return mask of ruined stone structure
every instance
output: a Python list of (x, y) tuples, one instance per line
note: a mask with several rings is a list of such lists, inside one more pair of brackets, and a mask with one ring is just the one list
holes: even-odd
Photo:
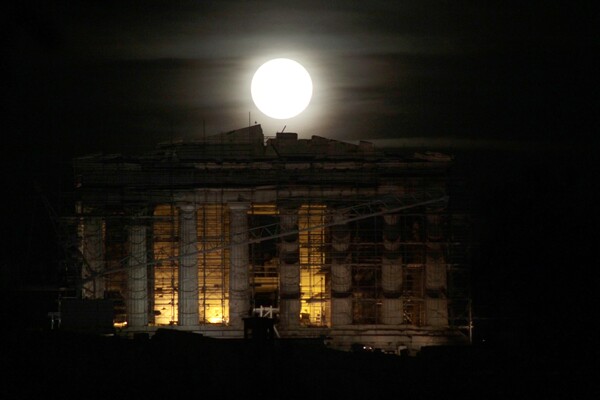
[(194, 142), (160, 143), (153, 152), (136, 156), (95, 154), (74, 159), (77, 198), (75, 214), (81, 262), (77, 267), (79, 293), (83, 299), (112, 299), (116, 306), (115, 323), (121, 334), (151, 333), (161, 326), (224, 338), (241, 337), (244, 333), (244, 318), (257, 314), (275, 317), (276, 333), (281, 337), (327, 337), (332, 347), (347, 350), (357, 343), (391, 352), (417, 352), (422, 346), (468, 342), (468, 271), (465, 215), (459, 208), (453, 207), (448, 174), (452, 158), (435, 152), (407, 156), (384, 153), (366, 141), (354, 144), (314, 136), (310, 139), (299, 139), (296, 133), (281, 132), (266, 139), (259, 124)]

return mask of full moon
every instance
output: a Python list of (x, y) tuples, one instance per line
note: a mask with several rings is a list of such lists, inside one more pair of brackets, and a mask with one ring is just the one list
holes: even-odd
[(272, 118), (279, 119), (285, 119), (294, 117), (303, 112), (311, 100), (313, 87), (311, 77), (304, 67), (294, 60), (283, 58), (269, 60), (257, 69), (251, 83), (251, 93), (254, 103), (261, 112)]

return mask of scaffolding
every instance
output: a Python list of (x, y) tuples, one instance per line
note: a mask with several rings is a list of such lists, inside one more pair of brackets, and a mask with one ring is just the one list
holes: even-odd
[[(131, 302), (131, 268), (144, 268), (145, 298), (130, 307), (148, 306), (147, 327), (178, 325), (181, 301), (183, 257), (193, 257), (197, 267), (197, 308), (197, 326), (232, 327), (232, 284), (236, 286), (232, 245), (247, 247), (249, 309), (281, 309), (286, 300), (297, 301), (298, 326), (287, 327), (329, 333), (336, 327), (392, 328), (401, 331), (446, 327), (470, 337), (472, 326), (470, 314), (469, 206), (453, 199), (453, 191), (461, 187), (446, 173), (451, 160), (437, 155), (400, 160), (377, 153), (363, 143), (357, 146), (316, 137), (304, 142), (288, 134), (266, 139), (257, 130), (248, 128), (194, 145), (179, 144), (159, 145), (156, 154), (131, 159), (121, 156), (93, 156), (77, 159), (77, 198), (74, 215), (64, 217), (78, 238), (78, 256), (67, 259), (81, 298), (109, 298), (115, 300), (115, 326), (125, 326)], [(233, 218), (228, 204), (244, 196), (248, 204), (245, 240), (240, 243), (231, 227)], [(195, 235), (190, 243), (183, 242), (181, 203), (193, 203)], [(282, 203), (295, 210), (283, 229)], [(134, 226), (145, 226), (142, 236), (129, 233)], [(141, 267), (131, 256), (143, 248)], [(290, 285), (298, 287), (297, 299), (289, 289)], [(182, 251), (189, 243), (194, 251)], [(283, 270), (294, 272), (284, 278)], [(215, 144), (221, 151), (213, 153)]]

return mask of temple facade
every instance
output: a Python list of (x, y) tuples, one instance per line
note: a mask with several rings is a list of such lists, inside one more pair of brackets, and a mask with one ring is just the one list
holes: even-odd
[(468, 238), (465, 212), (453, 204), (449, 173), (453, 158), (441, 153), (419, 153), (403, 156), (382, 151), (369, 142), (348, 143), (316, 136), (301, 140), (296, 133), (282, 132), (266, 138), (259, 124), (192, 142), (161, 143), (151, 152), (136, 156), (95, 154), (74, 159), (76, 204), (75, 208), (79, 258), (76, 266), (78, 294), (82, 300), (109, 299), (115, 303), (114, 323), (119, 333), (128, 335), (167, 327), (223, 338), (244, 337), (244, 321), (250, 317), (272, 318), (278, 337), (325, 338), (330, 346), (346, 351), (358, 344), (391, 352), (417, 352), (422, 346), (468, 343)]

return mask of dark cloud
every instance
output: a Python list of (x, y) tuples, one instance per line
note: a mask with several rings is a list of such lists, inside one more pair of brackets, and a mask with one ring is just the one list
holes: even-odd
[[(589, 55), (596, 48), (591, 33), (592, 12), (585, 16), (586, 8), (564, 7), (556, 3), (543, 5), (437, 1), (413, 2), (272, 2), (162, 2), (105, 2), (88, 4), (19, 2), (5, 6), (4, 23), (6, 56), (5, 71), (11, 126), (29, 141), (48, 142), (49, 138), (36, 136), (43, 129), (78, 151), (95, 150), (98, 145), (116, 150), (125, 142), (133, 146), (139, 138), (192, 138), (237, 128), (247, 123), (249, 112), (271, 134), (285, 126), (305, 137), (315, 134), (350, 140), (418, 137), (441, 141), (450, 138), (505, 140), (561, 140), (566, 129), (573, 140), (588, 140), (587, 125), (593, 114), (592, 102), (580, 102), (585, 95), (591, 95)], [(248, 90), (253, 71), (270, 57), (292, 57), (306, 65), (315, 83), (314, 98), (306, 112), (289, 121), (272, 120), (255, 109)]]

